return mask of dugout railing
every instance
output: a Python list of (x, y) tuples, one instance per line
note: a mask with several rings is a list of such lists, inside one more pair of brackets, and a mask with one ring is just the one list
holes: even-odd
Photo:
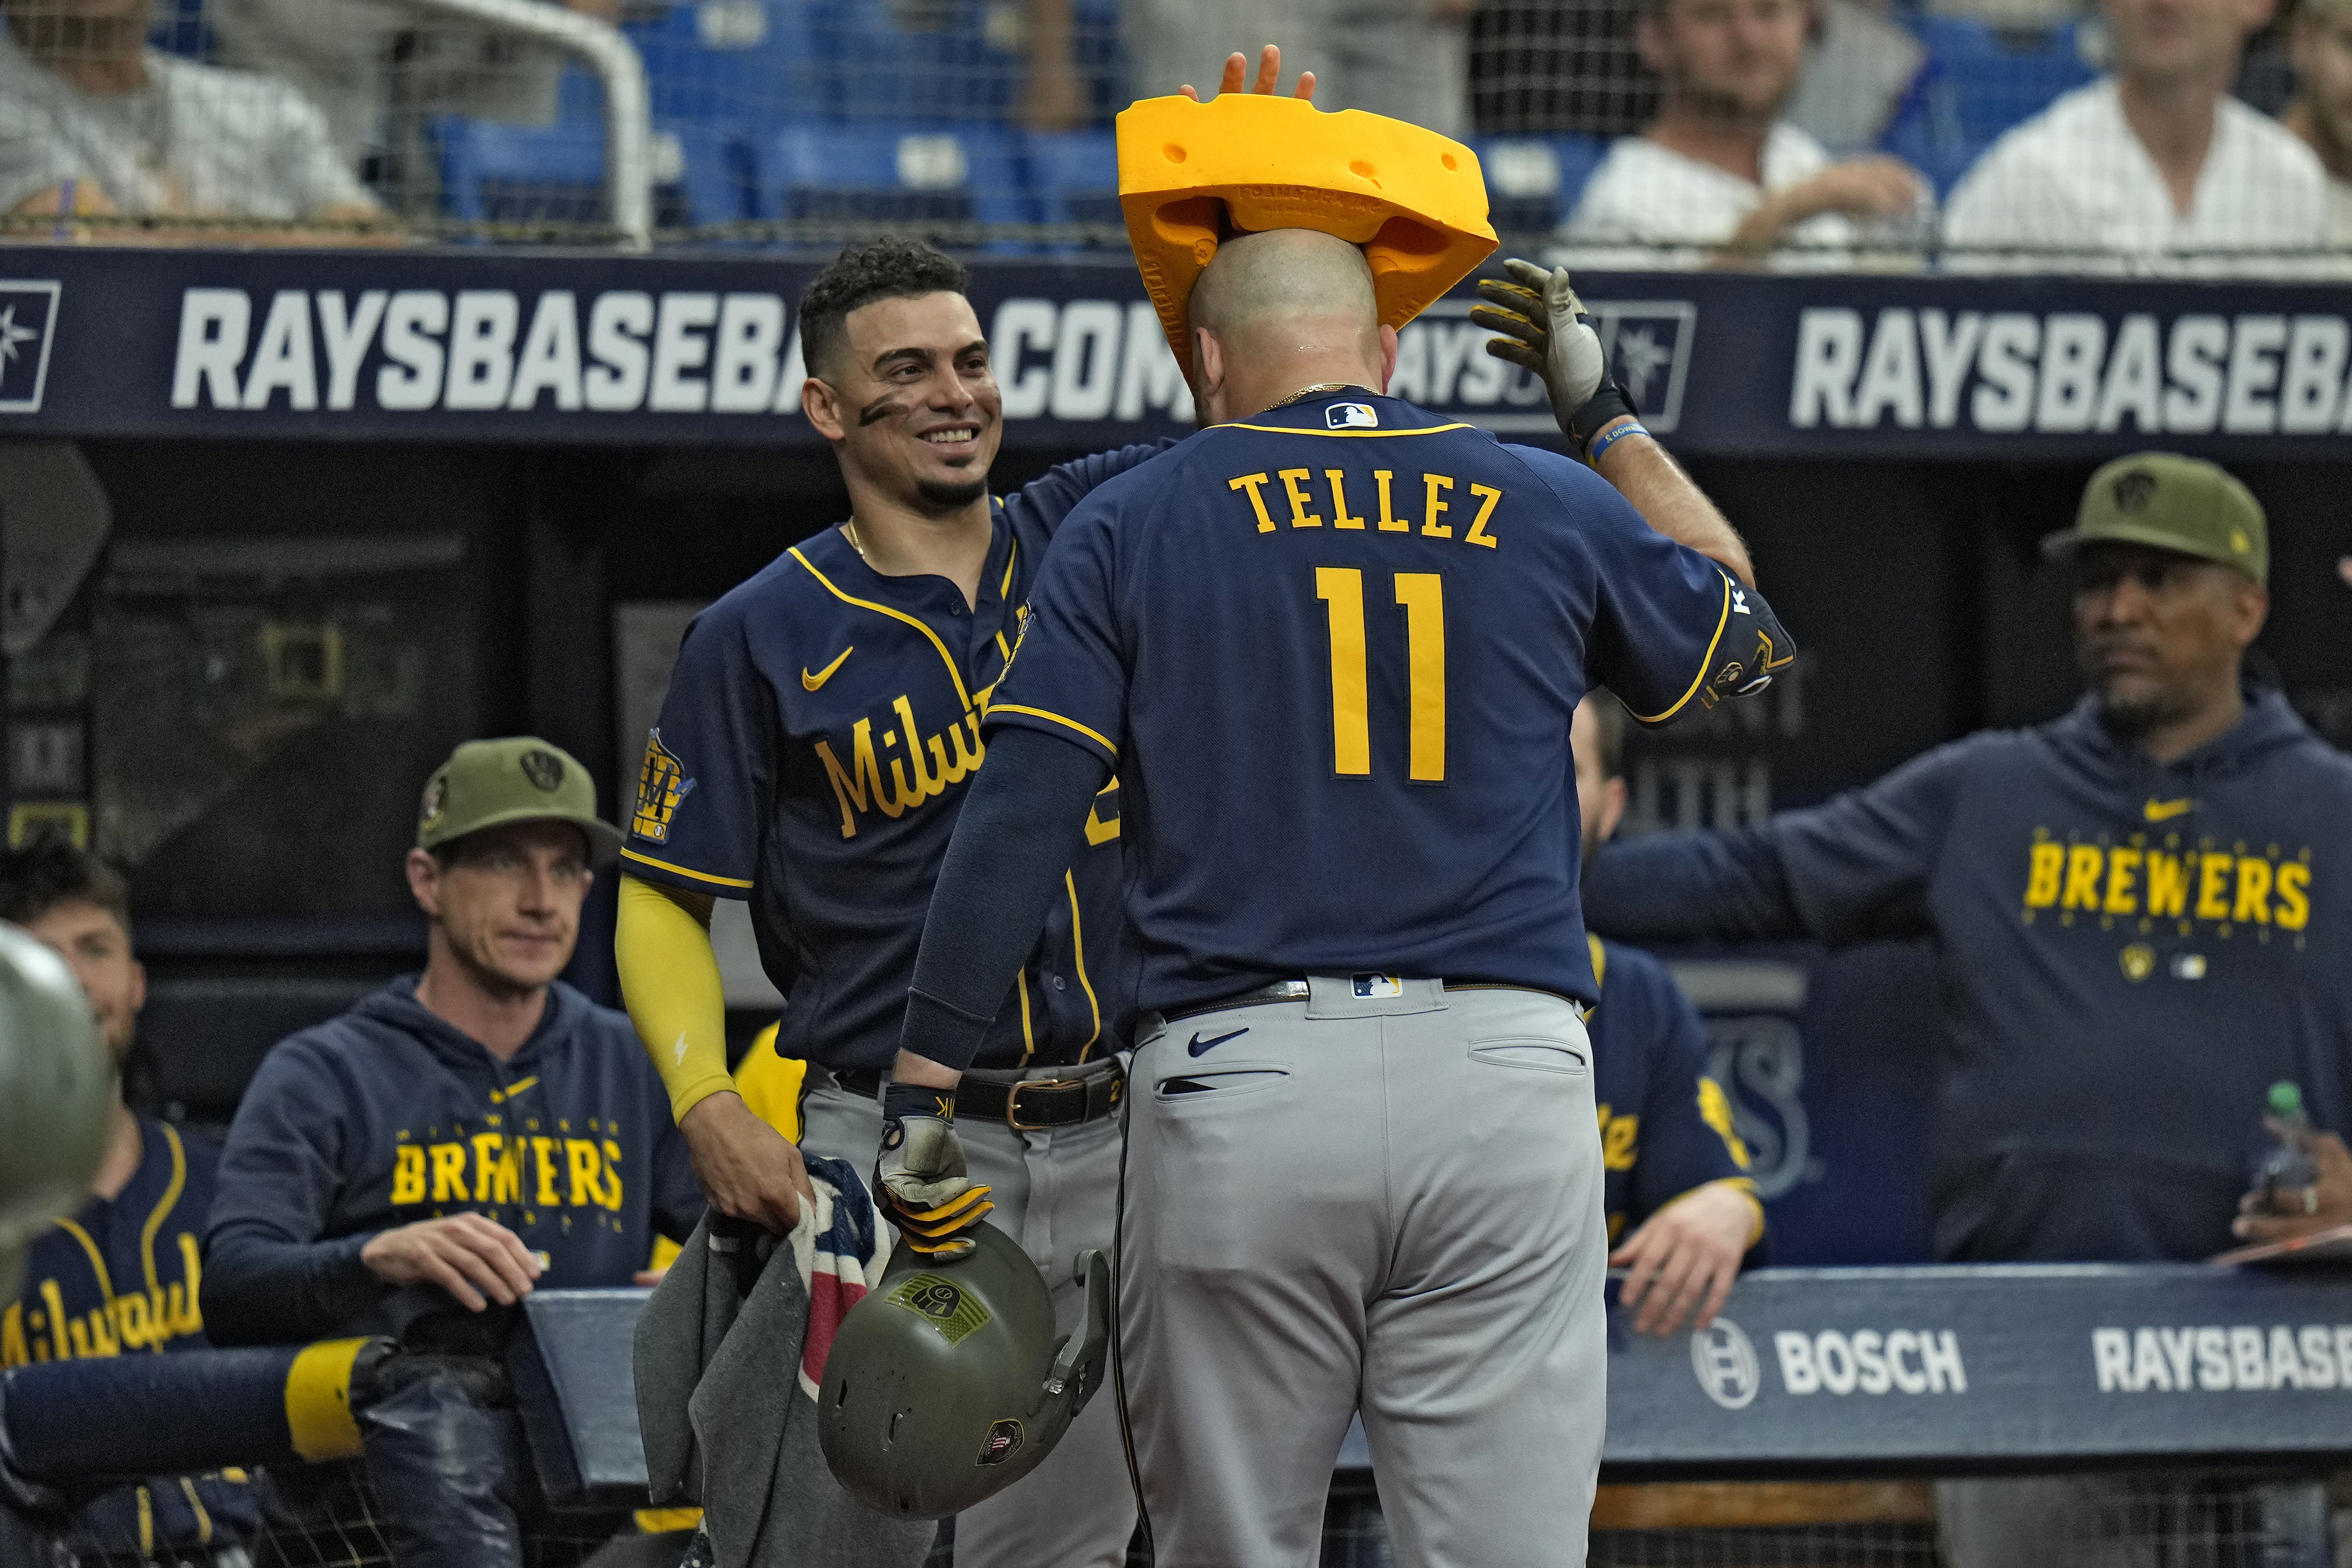
[[(1710, 1329), (1664, 1340), (1636, 1336), (1613, 1303), (1610, 1314), (1609, 1421), (1591, 1560), (1622, 1568), (1844, 1568), (1938, 1563), (1938, 1511), (1972, 1505), (1969, 1483), (1988, 1478), (2052, 1478), (2090, 1498), (2039, 1542), (2037, 1562), (2200, 1568), (2329, 1568), (2336, 1559), (2328, 1477), (2352, 1455), (2352, 1275), (2320, 1266), (2269, 1272), (2212, 1267), (1998, 1266), (1867, 1269), (1763, 1269), (1743, 1278)], [(524, 1304), (504, 1363), (530, 1467), (535, 1561), (575, 1561), (647, 1499), (629, 1368), (630, 1337), (645, 1291), (540, 1292)], [(53, 1488), (168, 1459), (227, 1464), (226, 1437), (170, 1422), (171, 1389), (95, 1396), (110, 1373), (85, 1373), (69, 1430), (59, 1396), (76, 1374), (54, 1366), (20, 1370), (0, 1382), (0, 1423), (11, 1468)], [(309, 1469), (294, 1488), (309, 1508), (273, 1515), (268, 1562), (383, 1562), (383, 1503), (353, 1471)], [(294, 1468), (299, 1437), (285, 1425), (292, 1352), (233, 1352), (254, 1366), (197, 1379), (212, 1412), (254, 1409), (266, 1441), (245, 1459)], [(1375, 1568), (1391, 1558), (1360, 1431), (1340, 1453), (1326, 1530), (1325, 1563)], [(776, 1396), (795, 1398), (785, 1354)]]

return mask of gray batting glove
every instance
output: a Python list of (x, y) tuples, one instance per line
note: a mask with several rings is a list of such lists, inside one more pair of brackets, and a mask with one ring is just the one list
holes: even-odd
[(966, 1233), (993, 1209), (989, 1186), (971, 1181), (965, 1157), (952, 1123), (954, 1093), (894, 1084), (886, 1090), (884, 1134), (876, 1169), (875, 1186), (887, 1215), (915, 1252), (944, 1260), (962, 1257), (977, 1245)]
[(1602, 345), (1564, 267), (1548, 271), (1523, 259), (1512, 258), (1504, 263), (1512, 279), (1481, 279), (1478, 288), (1483, 302), (1470, 310), (1472, 320), (1503, 335), (1487, 341), (1487, 353), (1535, 374), (1544, 383), (1557, 422), (1583, 449), (1609, 421), (1634, 411), (1610, 376)]

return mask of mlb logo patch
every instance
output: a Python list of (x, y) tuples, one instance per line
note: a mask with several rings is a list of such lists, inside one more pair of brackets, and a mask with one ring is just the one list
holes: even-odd
[(1328, 428), (1335, 430), (1357, 428), (1376, 428), (1379, 423), (1377, 411), (1369, 405), (1358, 403), (1341, 403), (1329, 405), (1326, 412)]
[(61, 285), (58, 280), (0, 280), (0, 413), (36, 413), (40, 409)]

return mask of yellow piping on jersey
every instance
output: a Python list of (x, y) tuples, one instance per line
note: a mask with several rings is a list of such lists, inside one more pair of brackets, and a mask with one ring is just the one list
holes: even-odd
[(753, 881), (719, 877), (700, 872), (677, 865), (625, 847), (620, 851), (623, 858), (702, 882), (719, 886), (749, 889), (754, 887)]
[(1034, 1054), (1034, 1046), (1030, 1001), (1026, 988), (1026, 973), (1024, 965), (1016, 974), (1016, 986), (1020, 1000), (1024, 1046), (1022, 1065), (1025, 1066)]
[[(159, 1123), (172, 1154), (172, 1173), (163, 1194), (142, 1226), (141, 1236), (141, 1252), (146, 1285), (151, 1295), (161, 1295), (162, 1288), (153, 1251), (155, 1239), (165, 1219), (184, 1191), (186, 1173), (185, 1154), (182, 1142), (174, 1130), (167, 1123)], [(163, 1347), (158, 1343), (152, 1346), (159, 1354)]]
[(1018, 539), (1010, 539), (1007, 563), (999, 589), (1000, 598), (1008, 597), (1013, 579), (1018, 550)]
[(970, 711), (974, 705), (964, 685), (961, 670), (937, 634), (919, 619), (892, 607), (851, 595), (835, 585), (803, 555), (796, 545), (788, 551), (827, 591), (845, 603), (898, 620), (920, 632), (932, 645), (948, 668), (964, 710)]
[(210, 1544), (214, 1532), (213, 1523), (190, 1479), (185, 1476), (179, 1478), (179, 1483), (194, 1512), (199, 1533), (198, 1544)]
[(1689, 689), (1672, 706), (1654, 715), (1633, 714), (1637, 721), (1647, 724), (1660, 722), (1673, 716), (1695, 696), (1704, 683), (1730, 613), (1733, 585), (1729, 574), (1723, 574), (1724, 596), (1718, 623), (1698, 672)]
[(1045, 710), (1016, 704), (992, 703), (989, 710), (992, 715), (998, 713), (1021, 713), (1047, 720), (1065, 726), (1089, 738), (1115, 755), (1118, 748), (1098, 732), (1081, 723)]
[(1213, 429), (1240, 429), (1265, 433), (1337, 438), (1364, 438), (1423, 436), (1476, 427), (1466, 422), (1458, 422), (1434, 426), (1396, 430), (1376, 429), (1322, 430), (1265, 426), (1236, 421), (1209, 427)]
[(96, 1277), (110, 1315), (115, 1295), (110, 1283), (110, 1276), (100, 1250), (88, 1232), (77, 1222), (69, 1218), (60, 1217), (55, 1222), (59, 1228), (74, 1237), (86, 1252)]
[(1085, 1062), (1094, 1044), (1101, 1038), (1101, 1016), (1098, 1000), (1087, 975), (1084, 955), (1084, 940), (1078, 897), (1075, 887), (1074, 873), (1066, 870), (1065, 880), (1070, 900), (1072, 917), (1072, 941), (1076, 975), (1089, 1003), (1092, 1017), (1092, 1031), (1077, 1059), (1081, 1063)]

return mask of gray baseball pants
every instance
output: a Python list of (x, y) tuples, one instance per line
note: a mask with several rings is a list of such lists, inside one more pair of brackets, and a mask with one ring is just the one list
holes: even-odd
[(1391, 996), (1358, 996), (1349, 978), (1315, 978), (1309, 998), (1146, 1022), (1131, 1081), (1123, 1320), (1128, 1397), (1160, 1568), (1313, 1568), (1335, 1456), (1353, 1414), (1360, 1407), (1398, 1563), (1432, 1568), (1575, 1568), (1582, 1563), (1605, 1418), (1605, 1221), (1589, 1041), (1576, 1007), (1542, 993), (1402, 981)]
[[(992, 1187), (991, 1223), (1022, 1245), (1051, 1287), (1059, 1332), (1076, 1328), (1080, 1299), (1071, 1268), (1078, 1251), (1091, 1247), (1112, 1256), (1121, 1138), (1117, 1116), (1085, 1124), (1020, 1133), (1000, 1123), (961, 1120), (956, 1126), (971, 1177)], [(1013, 1487), (956, 1516), (956, 1568), (1123, 1568), (1137, 1514), (1113, 1396), (1095, 1397), (1043, 1464)], [(847, 1160), (869, 1184), (882, 1130), (879, 1103), (842, 1088), (822, 1068), (811, 1067), (802, 1105), (803, 1146), (809, 1152)], [(1037, 1068), (1028, 1076), (1045, 1079), (1065, 1075), (1061, 1068)]]

